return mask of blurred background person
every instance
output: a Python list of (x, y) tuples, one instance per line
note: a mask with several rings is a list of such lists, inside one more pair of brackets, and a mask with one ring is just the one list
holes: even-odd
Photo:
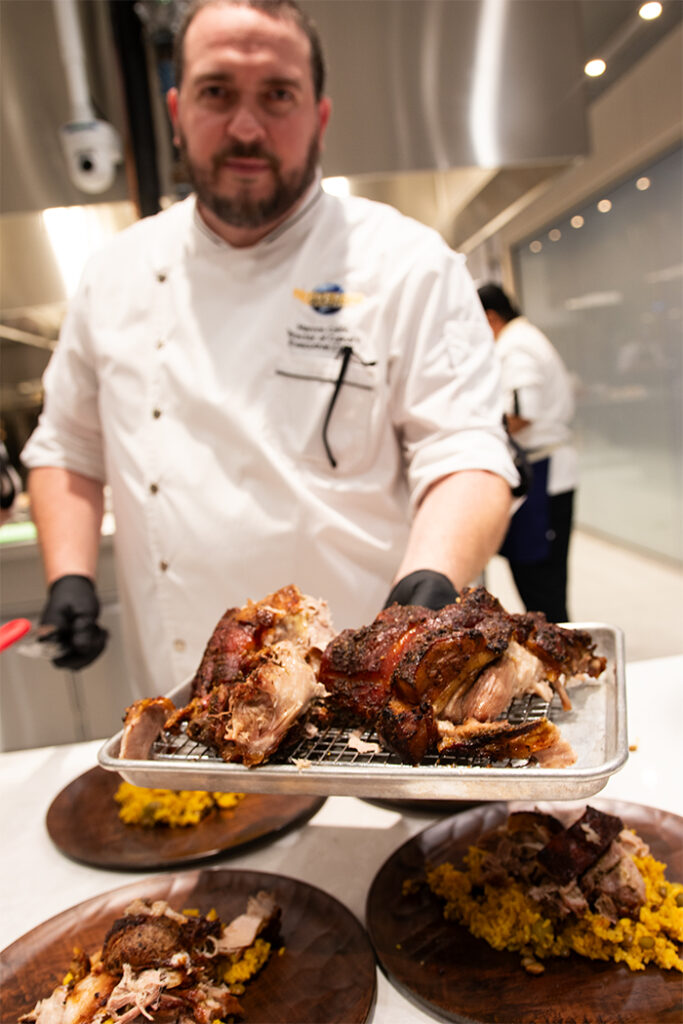
[(572, 442), (572, 425), (575, 409), (572, 381), (563, 361), (547, 337), (521, 314), (501, 287), (489, 282), (477, 290), (496, 341), (495, 350), (501, 369), (507, 427), (514, 440), (522, 447), (532, 468), (532, 482), (525, 500), (514, 515), (500, 552), (508, 561), (516, 587), (527, 610), (544, 612), (551, 622), (569, 621), (567, 602), (569, 546), (573, 520), (574, 497), (578, 481), (578, 454)]

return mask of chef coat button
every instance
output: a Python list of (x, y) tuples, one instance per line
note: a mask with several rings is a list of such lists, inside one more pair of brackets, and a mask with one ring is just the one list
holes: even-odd
[(157, 275), (157, 282), (162, 283), (166, 281), (167, 276), (165, 272), (158, 272)]
[(175, 651), (180, 652), (184, 652), (186, 648), (186, 643), (183, 639), (177, 638), (179, 639), (174, 640), (173, 645)]
[(151, 494), (155, 494), (157, 493), (159, 489), (157, 484), (156, 483), (152, 483), (149, 489)]
[(158, 339), (156, 343), (156, 348), (159, 349), (163, 348), (165, 343), (164, 339)]
[(166, 572), (168, 570), (169, 566), (168, 562), (167, 562), (163, 560), (159, 562), (159, 568), (162, 572)]
[(152, 414), (155, 419), (158, 419), (161, 415), (161, 410), (157, 408), (155, 408)]

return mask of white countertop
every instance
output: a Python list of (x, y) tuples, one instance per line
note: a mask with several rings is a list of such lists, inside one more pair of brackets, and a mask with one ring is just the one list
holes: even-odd
[[(101, 740), (0, 754), (0, 806), (3, 812), (2, 869), (0, 876), (0, 949), (6, 946), (43, 921), (91, 897), (160, 872), (114, 872), (78, 864), (63, 856), (50, 841), (44, 821), (50, 804), (63, 787), (96, 764)], [(211, 864), (272, 872), (304, 880), (332, 894), (364, 922), (365, 899), (374, 876), (382, 864), (400, 845), (438, 819), (425, 813), (398, 813), (352, 797), (329, 797), (318, 813), (302, 827), (256, 849), (215, 859)], [(626, 665), (628, 732), (631, 752), (627, 763), (594, 798), (610, 798), (655, 806), (683, 816), (683, 792), (680, 781), (681, 724), (683, 720), (683, 655)], [(409, 1024), (434, 1021), (434, 1016), (420, 1011), (396, 991), (378, 969), (377, 1001), (370, 1018), (371, 1024)]]

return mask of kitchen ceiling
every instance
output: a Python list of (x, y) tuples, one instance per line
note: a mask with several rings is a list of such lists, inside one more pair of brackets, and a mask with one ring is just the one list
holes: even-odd
[[(320, 25), (328, 54), (330, 87), (335, 109), (324, 157), (324, 173), (347, 176), (351, 191), (388, 202), (439, 229), (454, 247), (465, 247), (537, 194), (562, 168), (588, 150), (585, 114), (589, 104), (616, 81), (683, 18), (681, 0), (664, 0), (661, 18), (643, 23), (634, 0), (301, 0)], [(3, 422), (12, 408), (36, 408), (39, 398), (39, 377), (58, 332), (69, 288), (51, 238), (45, 208), (82, 206), (81, 228), (85, 239), (123, 227), (138, 216), (135, 153), (129, 136), (130, 108), (126, 105), (108, 0), (78, 0), (96, 115), (110, 121), (126, 139), (126, 158), (112, 188), (98, 197), (79, 193), (67, 175), (57, 133), (69, 116), (68, 91), (56, 41), (53, 0), (1, 0), (0, 70), (0, 346), (3, 380), (0, 402)], [(161, 192), (172, 194), (176, 175), (160, 87), (151, 96)], [(154, 10), (180, 14), (183, 2), (113, 0), (117, 15)], [(603, 78), (587, 80), (582, 71), (586, 59), (601, 55), (609, 65)], [(151, 65), (163, 52), (151, 36), (152, 22), (138, 16)], [(481, 20), (492, 11), (500, 14), (498, 47), (481, 43), (497, 31), (495, 22)], [(486, 69), (499, 79), (498, 93), (487, 91)], [(481, 117), (472, 115), (478, 75)], [(162, 70), (158, 63), (148, 77), (157, 81)]]

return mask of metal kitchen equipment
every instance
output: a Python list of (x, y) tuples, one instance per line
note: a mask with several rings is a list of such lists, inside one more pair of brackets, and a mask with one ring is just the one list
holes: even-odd
[[(362, 752), (354, 747), (353, 730), (332, 728), (302, 741), (285, 755), (278, 752), (265, 764), (251, 768), (223, 761), (218, 754), (184, 735), (163, 734), (154, 746), (149, 760), (118, 759), (122, 731), (104, 743), (98, 754), (99, 764), (136, 786), (219, 791), (333, 795), (395, 799), (490, 800), (525, 799), (544, 800), (581, 799), (598, 793), (628, 758), (623, 633), (617, 628), (602, 623), (573, 623), (571, 627), (587, 630), (595, 640), (597, 653), (607, 658), (606, 668), (599, 678), (569, 689), (572, 710), (564, 712), (556, 696), (549, 705), (535, 696), (516, 699), (506, 715), (513, 723), (548, 716), (576, 752), (576, 763), (567, 768), (544, 768), (525, 761), (490, 763), (478, 759), (464, 762), (447, 755), (429, 755), (418, 767), (405, 764), (386, 750)], [(190, 699), (189, 681), (168, 694), (176, 706), (183, 707)], [(369, 729), (360, 735), (363, 744), (377, 739)]]

